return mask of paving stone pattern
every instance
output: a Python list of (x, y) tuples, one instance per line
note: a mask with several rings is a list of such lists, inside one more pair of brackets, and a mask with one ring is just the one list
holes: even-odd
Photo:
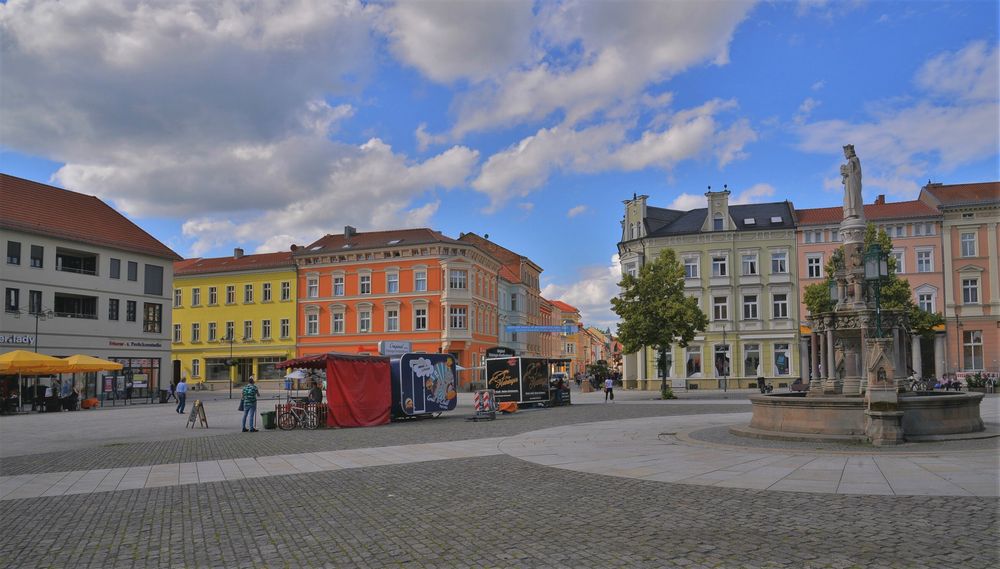
[[(496, 421), (473, 422), (464, 420), (471, 413), (453, 412), (437, 418), (414, 419), (373, 428), (349, 429), (322, 429), (315, 431), (269, 431), (111, 445), (76, 450), (9, 457), (0, 461), (0, 475), (6, 476), (22, 474), (127, 467), (310, 452), (500, 437), (561, 425), (655, 416), (712, 413), (746, 412), (746, 405), (721, 403), (683, 406), (645, 405), (575, 405), (561, 408), (525, 410), (511, 416), (499, 416)], [(234, 413), (233, 424), (238, 425), (240, 420)]]
[(0, 525), (6, 534), (0, 545), (0, 567), (24, 567), (619, 567), (972, 568), (997, 566), (997, 500), (976, 498), (837, 496), (684, 486), (543, 468), (503, 455), (278, 477), (6, 502), (0, 504)]

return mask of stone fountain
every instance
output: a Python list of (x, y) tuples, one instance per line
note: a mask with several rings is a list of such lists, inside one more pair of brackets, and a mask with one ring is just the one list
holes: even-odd
[(807, 393), (786, 393), (752, 396), (753, 416), (749, 427), (732, 427), (732, 432), (739, 435), (795, 440), (823, 440), (868, 442), (877, 446), (898, 444), (907, 441), (933, 440), (982, 431), (985, 427), (978, 410), (984, 394), (976, 393), (903, 392), (908, 332), (907, 315), (902, 311), (881, 309), (870, 283), (865, 280), (865, 263), (879, 260), (865, 257), (864, 242), (866, 223), (862, 202), (860, 161), (851, 145), (843, 147), (847, 162), (840, 167), (844, 192), (843, 217), (838, 231), (844, 249), (834, 256), (835, 307), (829, 312), (811, 315), (811, 379)]

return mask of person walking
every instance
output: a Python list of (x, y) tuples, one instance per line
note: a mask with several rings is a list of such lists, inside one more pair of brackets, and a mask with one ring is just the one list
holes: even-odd
[(176, 408), (177, 414), (183, 414), (185, 409), (186, 402), (187, 384), (185, 379), (181, 378), (175, 389), (178, 403)]
[[(242, 432), (258, 432), (255, 428), (255, 420), (257, 401), (259, 394), (259, 390), (255, 384), (253, 376), (248, 379), (248, 384), (242, 389), (242, 406), (244, 412), (242, 422)], [(249, 415), (249, 430), (247, 427), (248, 423), (247, 419)]]
[(613, 391), (614, 383), (613, 379), (609, 377), (605, 381), (604, 388), (605, 386), (605, 402), (608, 402), (609, 398), (613, 403), (614, 397)]

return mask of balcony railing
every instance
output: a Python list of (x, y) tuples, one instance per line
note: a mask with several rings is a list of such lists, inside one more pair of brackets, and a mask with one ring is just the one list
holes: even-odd
[(62, 266), (61, 267), (57, 267), (56, 271), (67, 272), (96, 276), (97, 274), (96, 270), (87, 269), (83, 268), (78, 268)]
[(74, 318), (85, 319), (97, 319), (98, 317), (96, 313), (90, 314), (92, 313), (69, 312), (65, 312), (55, 311), (54, 313), (56, 317)]

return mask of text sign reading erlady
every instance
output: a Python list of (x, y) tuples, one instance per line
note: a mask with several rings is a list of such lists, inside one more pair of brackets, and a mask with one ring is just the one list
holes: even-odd
[(34, 343), (33, 337), (29, 335), (19, 334), (4, 334), (0, 333), (0, 344), (11, 345), (30, 345)]

